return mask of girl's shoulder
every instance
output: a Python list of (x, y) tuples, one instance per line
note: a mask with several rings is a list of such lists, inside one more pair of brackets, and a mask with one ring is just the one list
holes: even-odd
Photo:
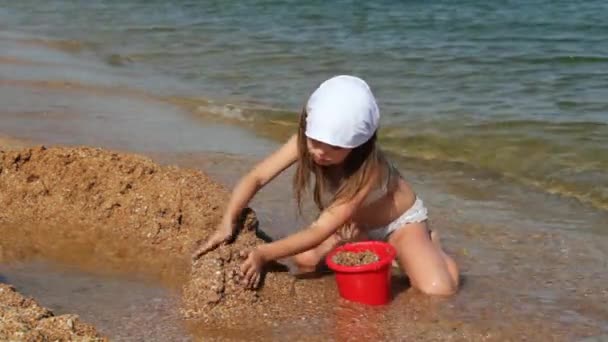
[(401, 177), (401, 173), (397, 167), (387, 155), (384, 151), (378, 148), (378, 154), (379, 164), (381, 168), (383, 177), (382, 176), (383, 184), (388, 188), (395, 178)]

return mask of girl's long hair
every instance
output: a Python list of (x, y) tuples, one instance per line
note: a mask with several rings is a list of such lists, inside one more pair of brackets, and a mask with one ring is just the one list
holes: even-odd
[(326, 209), (322, 194), (326, 194), (328, 189), (337, 189), (333, 195), (329, 205), (346, 202), (353, 199), (360, 190), (368, 183), (377, 180), (373, 179), (374, 167), (380, 164), (382, 158), (376, 147), (376, 133), (366, 142), (352, 150), (341, 165), (338, 171), (340, 181), (336, 183), (335, 177), (331, 177), (331, 171), (336, 171), (334, 166), (327, 167), (316, 164), (309, 153), (306, 134), (305, 136), (307, 111), (304, 106), (299, 118), (298, 133), (298, 155), (297, 168), (293, 180), (294, 195), (298, 206), (299, 212), (302, 213), (302, 197), (309, 189), (312, 174), (314, 178), (313, 199), (319, 210)]

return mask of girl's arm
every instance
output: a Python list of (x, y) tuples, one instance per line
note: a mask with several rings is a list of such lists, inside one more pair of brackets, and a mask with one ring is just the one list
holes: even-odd
[(353, 216), (356, 210), (370, 191), (375, 182), (371, 181), (362, 188), (352, 200), (335, 204), (326, 209), (314, 223), (306, 229), (275, 242), (258, 246), (257, 248), (250, 252), (245, 261), (241, 266), (242, 280), (246, 287), (253, 288), (257, 287), (260, 281), (262, 268), (265, 263), (271, 261), (294, 255), (316, 247), (326, 239)]
[(256, 193), (283, 171), (294, 163), (298, 157), (297, 136), (293, 135), (284, 145), (257, 165), (246, 175), (241, 179), (234, 189), (225, 212), (223, 219), (229, 222), (234, 222)]
[(297, 136), (294, 135), (281, 147), (257, 165), (240, 180), (232, 192), (230, 199), (226, 208), (220, 224), (217, 228), (215, 233), (193, 254), (193, 258), (195, 259), (218, 246), (218, 245), (231, 239), (235, 232), (237, 219), (241, 212), (247, 205), (257, 192), (284, 170), (294, 163), (298, 157)]
[(365, 185), (355, 196), (352, 200), (334, 204), (322, 212), (318, 219), (307, 228), (278, 241), (268, 244), (261, 245), (257, 248), (260, 256), (265, 262), (279, 259), (297, 254), (316, 247), (328, 238), (353, 217), (357, 209), (372, 189), (379, 171), (376, 170), (369, 183)]
[(320, 217), (307, 228), (278, 241), (272, 243), (261, 245), (257, 248), (260, 257), (266, 262), (279, 259), (297, 254), (313, 248), (319, 245), (333, 234), (351, 218), (357, 206), (355, 203), (351, 202), (334, 206), (327, 209), (320, 215)]

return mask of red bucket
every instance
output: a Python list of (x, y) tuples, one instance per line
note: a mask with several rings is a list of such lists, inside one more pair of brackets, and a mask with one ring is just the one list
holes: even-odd
[[(326, 262), (329, 268), (333, 270), (336, 274), (336, 280), (339, 292), (341, 297), (348, 300), (371, 305), (380, 305), (387, 304), (390, 300), (390, 278), (391, 274), (390, 270), (392, 261), (396, 255), (395, 249), (388, 243), (376, 241), (364, 241), (366, 242), (349, 243), (332, 250), (326, 257)], [(350, 266), (340, 265), (333, 262), (333, 258), (336, 253), (344, 251), (357, 252), (363, 252), (368, 250), (378, 255), (379, 259), (377, 262), (356, 266)]]

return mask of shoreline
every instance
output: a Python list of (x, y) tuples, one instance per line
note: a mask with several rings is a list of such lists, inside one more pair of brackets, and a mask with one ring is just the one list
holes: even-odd
[(12, 137), (4, 136), (5, 135), (0, 135), (0, 149), (11, 150), (21, 149), (23, 148), (35, 146), (36, 144), (30, 141), (25, 140)]
[[(384, 127), (380, 140), (384, 147), (406, 162), (433, 165), (435, 169), (451, 170), (454, 175), (462, 171), (475, 175), (483, 175), (497, 183), (509, 183), (554, 197), (553, 201), (575, 199), (584, 205), (608, 214), (608, 205), (606, 201), (602, 166), (607, 166), (606, 161), (582, 159), (572, 165), (574, 156), (587, 155), (592, 152), (602, 156), (602, 146), (589, 147), (593, 150), (575, 149), (583, 143), (570, 146), (571, 150), (564, 150), (551, 142), (555, 134), (572, 133), (571, 140), (595, 141), (606, 135), (608, 125), (598, 122), (547, 122), (531, 120), (513, 120), (473, 123), (463, 126), (455, 122), (449, 123), (446, 119), (438, 122), (436, 127), (425, 121), (412, 123), (413, 129), (404, 123)], [(44, 91), (60, 91), (107, 98), (126, 97), (149, 103), (151, 107), (160, 107), (165, 112), (172, 112), (176, 115), (190, 115), (194, 121), (201, 120), (227, 126), (236, 126), (247, 129), (251, 140), (256, 136), (269, 139), (274, 142), (285, 140), (295, 126), (295, 111), (272, 107), (253, 100), (228, 98), (216, 99), (201, 97), (187, 90), (187, 84), (182, 84), (172, 92), (167, 89), (141, 84), (149, 76), (159, 84), (161, 79), (137, 68), (124, 70), (125, 76), (119, 69), (100, 63), (76, 64), (82, 57), (80, 49), (73, 49), (80, 43), (70, 40), (33, 37), (29, 39), (8, 36), (0, 37), (0, 42), (19, 45), (25, 50), (30, 49), (66, 54), (65, 64), (56, 56), (50, 59), (56, 64), (46, 65), (44, 58), (33, 58), (26, 53), (21, 55), (13, 50), (3, 59), (0, 55), (0, 75), (5, 76), (0, 87), (12, 87), (35, 88)], [(196, 145), (174, 140), (172, 145), (195, 150)], [(538, 139), (530, 141), (530, 146), (517, 144), (538, 135)], [(509, 156), (504, 160), (494, 160), (494, 154)], [(87, 111), (72, 104), (77, 114)], [(64, 70), (68, 77), (54, 71), (54, 67)], [(581, 135), (585, 128), (590, 129), (590, 137)], [(549, 156), (553, 155), (565, 158), (553, 161)], [(490, 150), (479, 149), (487, 144), (493, 146)], [(495, 132), (495, 136), (482, 134), (488, 130)], [(163, 144), (152, 141), (155, 150)], [(98, 145), (92, 139), (84, 143), (91, 145)], [(104, 72), (109, 74), (98, 78), (93, 76)], [(547, 163), (547, 170), (536, 169)], [(61, 144), (73, 144), (73, 141), (65, 140)], [(2, 66), (14, 67), (3, 71)], [(555, 171), (557, 175), (544, 178)], [(239, 152), (238, 148), (231, 147), (233, 152)], [(35, 66), (34, 73), (27, 67)], [(99, 69), (95, 75), (89, 72)], [(154, 111), (148, 107), (140, 109)], [(69, 99), (75, 103), (79, 99)], [(583, 170), (579, 175), (575, 170)]]

